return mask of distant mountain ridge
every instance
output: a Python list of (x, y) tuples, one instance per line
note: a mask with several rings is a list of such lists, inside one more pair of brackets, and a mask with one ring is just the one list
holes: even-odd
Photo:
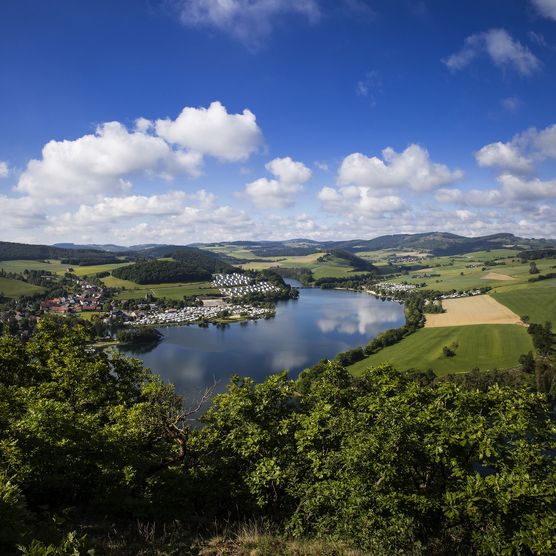
[[(84, 261), (115, 262), (118, 257), (126, 257), (131, 260), (159, 258), (173, 255), (177, 252), (202, 248), (205, 254), (209, 254), (211, 248), (230, 245), (249, 249), (259, 257), (305, 255), (311, 252), (320, 251), (340, 250), (352, 252), (392, 249), (425, 251), (437, 256), (456, 255), (468, 252), (502, 248), (511, 248), (519, 250), (556, 247), (556, 239), (532, 238), (522, 238), (510, 233), (500, 233), (477, 237), (467, 237), (445, 232), (425, 232), (427, 233), (385, 235), (370, 239), (360, 239), (333, 241), (321, 241), (299, 238), (281, 241), (237, 241), (205, 243), (193, 243), (188, 245), (144, 244), (125, 246), (114, 244), (88, 244), (60, 243), (53, 245), (35, 245), (0, 241), (0, 260), (26, 259), (30, 260), (53, 259), (66, 259), (74, 261)], [(222, 260), (232, 262), (231, 258), (220, 254)]]

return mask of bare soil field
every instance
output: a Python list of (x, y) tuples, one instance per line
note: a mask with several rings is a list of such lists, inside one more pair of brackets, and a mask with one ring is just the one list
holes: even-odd
[(440, 327), (470, 325), (485, 324), (521, 324), (520, 317), (514, 313), (508, 308), (497, 301), (488, 295), (443, 300), (443, 306), (446, 311), (445, 313), (427, 315), (425, 327)]
[(483, 275), (483, 279), (493, 280), (508, 281), (514, 280), (514, 278), (510, 276), (503, 274), (492, 272), (490, 272), (484, 276)]

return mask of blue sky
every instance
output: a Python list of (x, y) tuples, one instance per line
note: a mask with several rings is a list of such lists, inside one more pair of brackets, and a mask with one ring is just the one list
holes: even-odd
[(490, 0), (462, 2), (391, 0), (158, 0), (80, 1), (4, 0), (0, 5), (0, 202), (3, 206), (0, 237), (5, 240), (50, 243), (57, 241), (139, 243), (292, 238), (333, 239), (436, 230), (475, 235), (506, 231), (525, 236), (556, 236), (556, 0)]

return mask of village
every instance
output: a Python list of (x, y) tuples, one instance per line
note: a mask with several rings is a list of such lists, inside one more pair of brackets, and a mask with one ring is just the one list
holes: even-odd
[(264, 318), (274, 315), (273, 309), (255, 307), (251, 305), (231, 305), (222, 301), (222, 303), (206, 305), (195, 307), (185, 307), (181, 309), (168, 309), (164, 311), (157, 311), (145, 314), (133, 321), (125, 322), (129, 324), (144, 326), (182, 324), (189, 324), (206, 321), (226, 319), (234, 320), (245, 319), (257, 319)]
[(224, 297), (234, 298), (238, 298), (260, 293), (265, 294), (276, 292), (280, 289), (266, 281), (254, 283), (250, 277), (243, 274), (235, 273), (230, 274), (216, 274), (212, 283), (214, 287), (218, 288)]

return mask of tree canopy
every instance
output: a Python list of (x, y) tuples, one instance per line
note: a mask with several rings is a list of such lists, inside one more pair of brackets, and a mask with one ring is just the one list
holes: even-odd
[(79, 537), (96, 524), (89, 542), (108, 554), (99, 537), (109, 536), (110, 523), (151, 520), (161, 524), (179, 521), (184, 532), (222, 522), (264, 519), (286, 535), (338, 540), (371, 554), (553, 554), (556, 529), (556, 428), (547, 398), (524, 387), (500, 386), (494, 382), (479, 389), (449, 381), (433, 382), (384, 366), (368, 370), (362, 377), (354, 377), (339, 364), (325, 361), (296, 381), (279, 372), (258, 385), (250, 378), (235, 377), (225, 392), (215, 397), (198, 428), (186, 425), (190, 414), (172, 388), (134, 359), (90, 350), (87, 329), (77, 322), (45, 317), (27, 344), (12, 336), (0, 336), (0, 553), (15, 553), (17, 544), (60, 542), (71, 529)]

